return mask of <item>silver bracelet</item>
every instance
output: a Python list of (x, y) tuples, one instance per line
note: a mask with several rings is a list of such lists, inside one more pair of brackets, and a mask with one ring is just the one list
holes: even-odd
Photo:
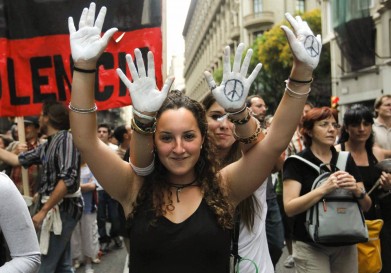
[(139, 117), (147, 120), (154, 121), (156, 120), (156, 117), (154, 116), (150, 116), (143, 114), (138, 111), (133, 107), (132, 110), (133, 114)]
[(135, 166), (136, 165), (132, 164), (130, 157), (129, 159), (129, 163), (131, 166), (134, 172), (139, 176), (146, 176), (150, 174), (154, 171), (154, 166), (155, 160), (154, 158), (149, 166), (143, 168)]
[(71, 105), (73, 104), (69, 103), (68, 107), (71, 111), (82, 114), (86, 114), (95, 112), (98, 109), (96, 104), (94, 102), (94, 106), (92, 108), (86, 109), (78, 108)]
[(289, 89), (288, 83), (286, 83), (286, 87), (285, 91), (290, 97), (299, 99), (306, 98), (307, 98), (310, 92), (311, 92), (311, 88), (309, 88), (309, 90), (305, 93), (300, 93), (293, 91), (290, 87)]

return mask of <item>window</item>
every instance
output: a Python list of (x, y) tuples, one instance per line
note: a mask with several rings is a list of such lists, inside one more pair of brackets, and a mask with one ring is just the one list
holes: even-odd
[(254, 0), (254, 7), (253, 5), (254, 14), (261, 13), (263, 8), (262, 7), (262, 0)]
[(359, 5), (359, 9), (364, 10), (370, 9), (374, 7), (374, 1), (372, 0), (363, 0), (358, 2)]
[(304, 13), (305, 9), (305, 0), (296, 0), (296, 12), (303, 13)]

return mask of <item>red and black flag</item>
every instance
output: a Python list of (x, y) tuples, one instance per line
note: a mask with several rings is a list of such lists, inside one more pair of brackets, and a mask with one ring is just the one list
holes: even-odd
[[(89, 6), (90, 1), (80, 0), (5, 0), (2, 6), (0, 2), (0, 116), (17, 116), (36, 115), (40, 113), (42, 102), (47, 99), (56, 99), (67, 103), (70, 99), (72, 76), (72, 60), (70, 50), (68, 23), (68, 16), (74, 17), (76, 29), (83, 8)], [(114, 108), (129, 105), (131, 101), (127, 90), (120, 80), (115, 71), (118, 67), (130, 75), (124, 58), (127, 53), (134, 54), (134, 49), (139, 48), (143, 53), (150, 51), (154, 52), (157, 83), (158, 87), (162, 87), (162, 40), (161, 27), (162, 15), (161, 0), (97, 0), (97, 13), (102, 6), (106, 6), (108, 10), (102, 32), (116, 26), (119, 30), (110, 42), (107, 49), (98, 61), (98, 69), (95, 92), (96, 104), (100, 110)]]

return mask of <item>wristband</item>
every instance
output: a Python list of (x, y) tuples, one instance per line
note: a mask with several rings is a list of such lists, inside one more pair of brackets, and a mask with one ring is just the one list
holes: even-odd
[(98, 70), (96, 69), (85, 69), (79, 68), (75, 66), (74, 65), (73, 70), (81, 73), (94, 73)]
[(305, 81), (297, 80), (293, 78), (289, 77), (289, 79), (288, 77), (289, 81), (296, 83), (303, 84), (311, 84), (313, 82), (313, 78), (309, 79), (311, 80)]
[(367, 193), (365, 189), (366, 188), (360, 187), (360, 191), (361, 191), (360, 195), (357, 197), (356, 198), (357, 200), (361, 200), (364, 199), (364, 198)]

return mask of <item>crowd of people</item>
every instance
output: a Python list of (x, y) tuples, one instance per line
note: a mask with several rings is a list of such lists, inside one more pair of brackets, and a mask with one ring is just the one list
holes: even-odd
[[(352, 106), (344, 113), (342, 128), (338, 121), (338, 111), (329, 107), (316, 107), (307, 101), (322, 45), (321, 41), (301, 18), (285, 14), (292, 29), (282, 25), (292, 52), (293, 64), (282, 99), (276, 111), (267, 117), (268, 105), (260, 95), (248, 96), (252, 83), (261, 69), (261, 63), (247, 76), (253, 50), (248, 49), (243, 60), (244, 44), (238, 44), (231, 67), (231, 47), (224, 48), (222, 82), (218, 85), (209, 71), (203, 73), (209, 89), (201, 102), (193, 100), (179, 90), (169, 90), (174, 79), (169, 77), (159, 91), (156, 86), (153, 52), (148, 52), (146, 65), (140, 50), (135, 48), (134, 57), (127, 53), (126, 58), (131, 78), (121, 69), (117, 70), (118, 76), (129, 90), (133, 106), (133, 117), (130, 124), (114, 128), (109, 124), (97, 124), (94, 92), (97, 62), (117, 28), (111, 28), (101, 37), (106, 8), (102, 6), (95, 21), (95, 3), (82, 11), (77, 30), (72, 17), (68, 19), (71, 50), (74, 66), (71, 100), (67, 108), (62, 102), (44, 101), (40, 117), (24, 117), (26, 141), (19, 142), (15, 127), (10, 128), (11, 134), (1, 134), (0, 143), (1, 190), (0, 237), (7, 247), (1, 250), (0, 272), (73, 272), (83, 264), (85, 273), (94, 273), (93, 264), (101, 262), (101, 255), (125, 245), (129, 259), (129, 272), (253, 272), (272, 273), (280, 259), (285, 244), (290, 256), (282, 263), (287, 267), (295, 267), (296, 272), (358, 272), (356, 245), (328, 246), (313, 243), (305, 228), (305, 212), (327, 194), (339, 188), (347, 189), (356, 200), (368, 219), (384, 219), (384, 226), (380, 237), (384, 272), (391, 272), (389, 257), (391, 253), (391, 174), (376, 169), (376, 164), (390, 157), (391, 95), (384, 95), (375, 101), (376, 119), (369, 109), (361, 105)], [(300, 161), (285, 160), (295, 154), (329, 170), (335, 163), (339, 151), (350, 151), (346, 169), (335, 171), (319, 189), (310, 190), (317, 174)], [(23, 190), (22, 167), (28, 169), (29, 193)], [(308, 52), (304, 41), (310, 37), (318, 50)], [(21, 194), (32, 198), (33, 205), (26, 206)], [(371, 194), (367, 194), (377, 181), (380, 185)]]

